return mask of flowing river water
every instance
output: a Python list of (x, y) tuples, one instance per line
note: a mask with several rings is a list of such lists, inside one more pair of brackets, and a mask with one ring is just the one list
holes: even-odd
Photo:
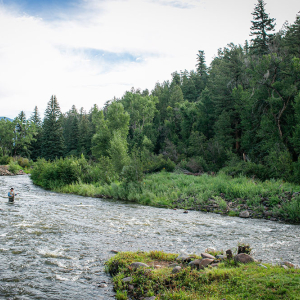
[[(180, 210), (161, 209), (123, 202), (56, 193), (44, 190), (33, 185), (29, 176), (0, 177), (0, 299), (37, 299), (60, 300), (65, 299), (86, 300), (115, 299), (110, 277), (104, 271), (104, 262), (114, 254), (110, 250), (125, 251), (140, 251), (161, 250), (178, 254), (182, 252), (199, 254), (209, 247), (226, 250), (236, 248), (239, 242), (249, 243), (254, 250), (255, 258), (270, 263), (277, 263), (284, 260), (300, 265), (300, 226), (262, 220), (236, 218), (203, 212), (191, 211), (187, 214)], [(11, 186), (19, 194), (14, 204), (8, 203), (7, 194)], [(98, 286), (104, 282), (108, 285), (103, 288)]]

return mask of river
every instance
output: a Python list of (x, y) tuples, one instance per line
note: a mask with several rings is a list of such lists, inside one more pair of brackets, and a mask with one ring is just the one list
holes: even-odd
[[(248, 243), (252, 246), (255, 258), (271, 263), (276, 263), (286, 260), (300, 265), (300, 225), (292, 225), (263, 220), (244, 219), (193, 211), (186, 214), (181, 210), (172, 210), (149, 207), (130, 203), (64, 194), (60, 194), (44, 190), (32, 184), (29, 176), (0, 177), (0, 299), (37, 299), (60, 300), (65, 299), (86, 300), (115, 299), (110, 277), (104, 272), (104, 262), (114, 254), (110, 250), (125, 251), (140, 251), (161, 250), (174, 253), (184, 252), (200, 254), (208, 247), (225, 250), (236, 248), (238, 243)], [(11, 187), (15, 187), (15, 192), (20, 193), (13, 204), (9, 203), (6, 195)], [(108, 285), (103, 288), (98, 286), (104, 282)]]

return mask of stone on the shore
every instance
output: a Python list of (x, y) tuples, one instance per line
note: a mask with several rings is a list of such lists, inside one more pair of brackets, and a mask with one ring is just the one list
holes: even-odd
[(185, 261), (191, 257), (185, 253), (182, 253), (175, 259), (181, 261)]
[(244, 218), (249, 218), (250, 216), (250, 214), (248, 210), (247, 210), (240, 212), (239, 217)]
[(175, 274), (181, 271), (182, 268), (179, 266), (177, 266), (173, 268), (172, 273)]
[(122, 279), (122, 282), (128, 282), (132, 281), (132, 277), (126, 277)]
[(261, 267), (262, 267), (266, 269), (268, 268), (264, 265), (262, 264), (257, 265)]
[(234, 261), (237, 262), (243, 263), (246, 264), (254, 261), (254, 260), (250, 255), (243, 253), (239, 253), (241, 254), (237, 254), (234, 258)]
[(143, 267), (147, 267), (145, 268), (149, 267), (147, 264), (139, 262), (135, 262), (131, 264), (130, 267), (134, 269), (140, 268)]
[(201, 255), (203, 258), (216, 259), (214, 256), (208, 253), (201, 253)]
[(226, 256), (224, 255), (216, 255), (216, 259), (218, 259), (222, 260), (226, 259)]
[(147, 297), (143, 299), (145, 300), (155, 300), (157, 298), (154, 296), (150, 297)]
[(232, 252), (229, 248), (227, 251), (226, 249), (226, 253), (227, 259), (231, 259), (233, 256)]
[(282, 264), (290, 268), (296, 268), (294, 267), (296, 266), (291, 263), (287, 261), (283, 262)]
[(203, 269), (209, 265), (214, 261), (213, 259), (205, 258), (203, 259), (197, 259), (193, 261), (192, 260), (189, 264), (192, 268)]

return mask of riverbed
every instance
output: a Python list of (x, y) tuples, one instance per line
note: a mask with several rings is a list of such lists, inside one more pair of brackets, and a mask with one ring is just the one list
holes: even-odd
[[(162, 209), (124, 202), (56, 193), (44, 190), (33, 185), (28, 175), (0, 177), (0, 299), (39, 299), (58, 300), (67, 299), (86, 300), (115, 299), (110, 277), (104, 272), (104, 262), (113, 255), (112, 250), (121, 251), (140, 251), (160, 250), (173, 253), (200, 253), (209, 247), (226, 250), (230, 248), (235, 249), (239, 243), (249, 243), (252, 247), (256, 259), (275, 264), (287, 260), (295, 264), (300, 265), (300, 225), (293, 225), (264, 220), (239, 218), (195, 211), (185, 213), (181, 210)], [(12, 186), (18, 194), (14, 204), (8, 203), (7, 194)], [(102, 283), (106, 283), (107, 287), (98, 287)]]

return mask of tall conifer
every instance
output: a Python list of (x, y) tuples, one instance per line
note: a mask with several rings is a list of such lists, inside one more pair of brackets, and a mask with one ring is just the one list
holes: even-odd
[(274, 34), (270, 33), (274, 30), (276, 23), (274, 18), (270, 18), (268, 14), (265, 11), (265, 7), (266, 3), (262, 0), (258, 0), (258, 2), (255, 7), (253, 14), (252, 12), (253, 18), (252, 25), (250, 29), (251, 33), (250, 35), (256, 37), (251, 40), (252, 42), (252, 47), (254, 54), (260, 54), (260, 55), (268, 53), (268, 43)]
[(50, 100), (47, 105), (43, 125), (42, 148), (42, 156), (46, 159), (52, 160), (63, 155), (64, 145), (61, 114), (60, 108), (56, 96), (52, 95)]

